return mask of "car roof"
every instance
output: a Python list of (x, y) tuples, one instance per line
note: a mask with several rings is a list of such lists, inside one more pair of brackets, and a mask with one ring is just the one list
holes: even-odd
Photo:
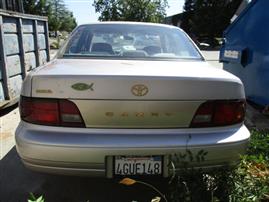
[(178, 27), (170, 25), (157, 23), (144, 22), (140, 22), (124, 21), (104, 21), (100, 22), (88, 23), (80, 25), (78, 27), (90, 25), (94, 25), (107, 24), (120, 24), (125, 25), (123, 24), (130, 25), (142, 25), (155, 26), (162, 27), (173, 28), (181, 30), (183, 30)]

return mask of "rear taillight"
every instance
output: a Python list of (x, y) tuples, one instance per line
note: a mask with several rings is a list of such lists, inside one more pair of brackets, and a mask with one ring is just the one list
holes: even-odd
[(21, 97), (20, 104), (20, 109), (21, 119), (27, 122), (43, 125), (57, 126), (76, 127), (86, 127), (80, 113), (76, 105), (72, 102), (68, 100), (56, 99), (37, 98)]
[(77, 107), (73, 102), (66, 100), (60, 100), (59, 103), (60, 114), (61, 124), (63, 126), (73, 126), (78, 127), (83, 125), (84, 126), (83, 120), (79, 111)]
[(196, 112), (194, 117), (191, 123), (190, 127), (207, 127), (222, 126), (226, 126), (241, 123), (244, 121), (245, 114), (246, 102), (243, 100), (225, 100), (221, 101), (209, 101), (202, 104), (201, 104)]

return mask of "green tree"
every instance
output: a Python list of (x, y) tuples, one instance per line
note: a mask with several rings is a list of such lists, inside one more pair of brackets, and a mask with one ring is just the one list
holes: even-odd
[(63, 0), (23, 0), (24, 8), (25, 12), (30, 14), (47, 16), (48, 18), (49, 29), (50, 31), (54, 31), (57, 37), (57, 31), (64, 31), (71, 32), (77, 25), (77, 24), (72, 12), (71, 12), (67, 9)]
[(50, 6), (47, 0), (23, 0), (23, 4), (25, 13), (36, 15), (46, 16), (49, 15), (50, 10)]
[(185, 0), (183, 16), (181, 26), (182, 30), (183, 28), (187, 33), (191, 33), (190, 27), (191, 29), (191, 24), (190, 19), (191, 21), (191, 15), (192, 17), (194, 13), (194, 9), (196, 0)]
[(77, 25), (75, 18), (73, 17), (73, 13), (69, 11), (68, 12), (67, 10), (65, 14), (61, 20), (61, 25), (59, 29), (61, 31), (71, 32)]
[(95, 7), (96, 12), (101, 13), (101, 16), (99, 18), (100, 21), (106, 21), (111, 20), (115, 21), (120, 20), (120, 14), (118, 10), (118, 0), (95, 0), (93, 4)]
[(64, 3), (63, 0), (49, 0), (49, 2), (51, 9), (51, 13), (48, 17), (49, 23), (49, 29), (52, 31), (54, 31), (56, 36), (57, 36), (57, 31), (59, 31), (61, 27), (62, 23), (62, 21), (64, 18), (66, 14), (66, 8)]
[(162, 22), (166, 15), (165, 11), (168, 5), (166, 0), (95, 0), (93, 4), (95, 7), (96, 12), (101, 14), (99, 18), (100, 21), (130, 21), (151, 22)]
[(49, 29), (52, 31), (54, 31), (56, 36), (58, 35), (58, 32), (56, 31), (64, 31), (71, 32), (77, 25), (77, 24), (72, 12), (71, 12), (67, 9), (63, 0), (49, 0), (49, 2), (51, 10), (51, 15), (48, 16), (49, 24)]
[(184, 7), (184, 15), (183, 19), (182, 28), (191, 35), (195, 35), (199, 38), (208, 38), (210, 42), (213, 46), (216, 44), (215, 37), (221, 37), (223, 32), (230, 23), (231, 18), (242, 1), (243, 0), (229, 0), (231, 1), (223, 0), (186, 0)]

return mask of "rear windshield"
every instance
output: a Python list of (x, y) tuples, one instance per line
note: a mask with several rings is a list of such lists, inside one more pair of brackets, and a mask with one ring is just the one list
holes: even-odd
[(91, 57), (114, 58), (139, 58), (156, 59), (160, 58), (175, 59), (202, 59), (200, 54), (186, 35), (178, 28), (158, 26), (148, 25), (126, 24), (95, 24), (93, 25), (84, 25), (79, 27), (74, 31), (66, 44), (60, 52), (59, 57), (62, 58)]

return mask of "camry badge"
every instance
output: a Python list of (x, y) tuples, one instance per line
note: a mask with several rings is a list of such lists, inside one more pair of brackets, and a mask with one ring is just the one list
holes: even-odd
[(38, 89), (37, 88), (36, 93), (45, 93), (49, 94), (53, 93), (52, 90), (48, 89)]
[(142, 84), (139, 84), (132, 86), (131, 90), (132, 94), (136, 96), (141, 96), (139, 97), (144, 96), (149, 92), (149, 91), (148, 87)]
[(75, 83), (77, 84), (73, 84), (71, 87), (75, 90), (80, 91), (84, 91), (90, 89), (92, 91), (94, 91), (93, 87), (94, 83), (92, 83), (89, 85), (85, 83)]

